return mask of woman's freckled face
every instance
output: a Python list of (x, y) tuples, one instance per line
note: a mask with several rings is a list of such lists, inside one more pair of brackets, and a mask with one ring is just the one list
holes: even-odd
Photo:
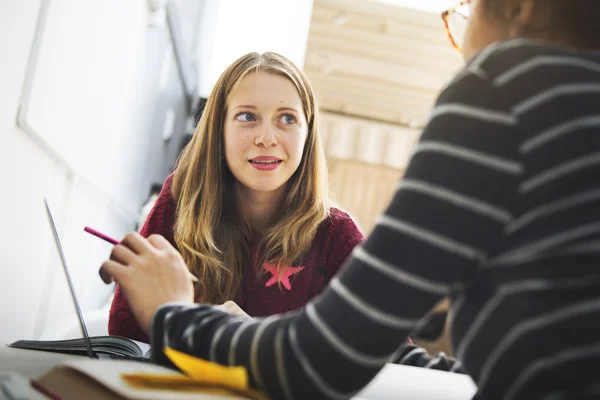
[(244, 77), (230, 97), (224, 127), (225, 156), (228, 167), (239, 183), (252, 190), (264, 192), (271, 192), (284, 186), (298, 168), (302, 159), (303, 151), (308, 131), (308, 126), (304, 112), (304, 106), (295, 86), (288, 78), (276, 74), (261, 72), (255, 72)]

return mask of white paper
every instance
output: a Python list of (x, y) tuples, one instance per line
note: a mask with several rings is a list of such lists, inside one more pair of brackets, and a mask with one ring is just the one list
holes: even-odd
[(353, 400), (396, 400), (400, 399), (421, 400), (471, 400), (476, 392), (476, 387), (471, 378), (467, 375), (416, 367), (393, 364), (387, 364), (382, 370)]

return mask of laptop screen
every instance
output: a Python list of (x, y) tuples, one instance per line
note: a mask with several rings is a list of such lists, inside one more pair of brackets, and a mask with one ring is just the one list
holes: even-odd
[(83, 317), (83, 315), (77, 298), (72, 280), (67, 265), (66, 260), (55, 223), (46, 198), (44, 198), (47, 214), (52, 230), (55, 241), (60, 257), (61, 261), (67, 280), (69, 288), (77, 313), (83, 336), (88, 356), (92, 358), (96, 358), (93, 351), (91, 343)]

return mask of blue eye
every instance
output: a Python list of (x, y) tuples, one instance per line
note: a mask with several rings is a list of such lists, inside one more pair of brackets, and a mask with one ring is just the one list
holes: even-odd
[(296, 122), (296, 118), (292, 115), (290, 114), (286, 114), (282, 116), (281, 119), (284, 123), (290, 125), (295, 123)]
[(247, 112), (242, 112), (244, 113), (240, 113), (235, 116), (235, 119), (242, 122), (249, 122), (254, 121), (256, 120), (255, 116), (251, 113)]

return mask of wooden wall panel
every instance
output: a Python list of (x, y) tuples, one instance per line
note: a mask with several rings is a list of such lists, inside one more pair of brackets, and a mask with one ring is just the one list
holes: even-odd
[(461, 56), (451, 48), (445, 34), (440, 15), (408, 9), (367, 0), (315, 0), (308, 41), (304, 68), (313, 83), (317, 97), (322, 109), (344, 114), (380, 120), (407, 126), (423, 126), (440, 90), (462, 65)]
[(391, 198), (398, 180), (407, 164), (420, 135), (419, 130), (406, 128), (391, 124), (332, 114), (323, 111), (319, 127), (328, 161), (330, 180), (330, 191), (332, 198), (355, 217), (366, 233), (370, 232), (375, 222), (375, 218), (383, 211)]

